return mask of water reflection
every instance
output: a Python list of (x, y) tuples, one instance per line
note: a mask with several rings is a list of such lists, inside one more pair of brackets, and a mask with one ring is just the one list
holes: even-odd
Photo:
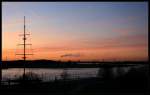
[[(64, 69), (53, 69), (49, 68), (51, 69), (43, 68), (27, 68), (26, 71), (26, 73), (31, 72), (32, 72), (39, 75), (43, 80), (44, 81), (54, 80), (57, 79), (61, 79), (63, 78), (62, 75), (64, 72)], [(96, 77), (97, 75), (98, 68), (67, 68), (65, 71), (67, 73), (68, 77), (67, 77), (68, 79), (83, 78), (92, 77)], [(12, 69), (6, 69), (2, 70), (2, 80), (4, 81), (10, 79), (14, 79), (22, 75), (23, 73), (23, 69), (19, 68), (14, 68)]]
[[(43, 81), (52, 81), (58, 79), (56, 80), (63, 79), (76, 79), (83, 78), (94, 77), (105, 78), (109, 79), (111, 78), (115, 78), (119, 76), (122, 76), (128, 73), (131, 69), (135, 68), (139, 68), (139, 66), (127, 66), (129, 67), (125, 66), (127, 67), (118, 67), (102, 68), (72, 68), (62, 69), (42, 68), (28, 68), (26, 69), (26, 73), (31, 72), (35, 73), (36, 74), (40, 77), (41, 77)], [(5, 81), (9, 79), (13, 79), (17, 78), (23, 74), (23, 69), (21, 68), (10, 68), (8, 69), (3, 69), (2, 72), (2, 81)]]

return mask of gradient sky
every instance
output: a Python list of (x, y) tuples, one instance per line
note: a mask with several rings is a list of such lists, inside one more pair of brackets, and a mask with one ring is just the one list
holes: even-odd
[(26, 16), (26, 31), (31, 33), (31, 37), (28, 38), (33, 45), (32, 45), (34, 56), (28, 58), (31, 59), (40, 59), (63, 60), (123, 60), (131, 60), (135, 61), (140, 60), (148, 60), (148, 3), (146, 2), (93, 2), (32, 2), (3, 2), (2, 5), (2, 52), (3, 50), (2, 56), (3, 60), (13, 60), (21, 58), (21, 56), (15, 56), (15, 52), (16, 48), (18, 53), (20, 48), (17, 44), (22, 42), (21, 38), (19, 34), (23, 33), (23, 17)]

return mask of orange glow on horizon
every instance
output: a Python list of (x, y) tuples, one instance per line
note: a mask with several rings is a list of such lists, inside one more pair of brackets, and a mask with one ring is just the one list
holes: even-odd
[[(22, 53), (23, 46), (17, 46), (17, 44), (23, 44), (23, 41), (19, 34), (22, 34), (24, 30), (24, 21), (23, 17), (26, 16), (26, 33), (31, 33), (31, 35), (27, 37), (27, 44), (32, 43), (32, 47), (28, 46), (26, 48), (33, 49), (33, 56), (27, 56), (29, 60), (41, 59), (58, 60), (72, 60), (76, 61), (80, 60), (97, 61), (105, 60), (132, 61), (142, 61), (148, 61), (148, 7), (146, 2), (144, 3), (117, 3), (108, 4), (106, 3), (95, 3), (90, 2), (85, 4), (83, 3), (60, 3), (62, 2), (52, 3), (48, 2), (44, 3), (28, 3), (30, 2), (23, 3), (7, 2), (3, 2), (2, 7), (2, 60), (16, 60), (21, 59), (21, 56), (16, 56), (15, 53)], [(32, 50), (27, 50), (28, 53)]]

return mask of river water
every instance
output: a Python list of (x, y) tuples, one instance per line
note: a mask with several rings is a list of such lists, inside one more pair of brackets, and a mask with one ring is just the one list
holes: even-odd
[[(98, 77), (103, 77), (106, 71), (110, 71), (109, 72), (112, 76), (112, 77), (116, 78), (115, 77), (123, 75), (128, 73), (131, 69), (140, 68), (141, 66), (141, 65), (139, 66), (132, 66), (118, 67), (104, 68), (70, 68), (62, 69), (58, 68), (60, 69), (52, 68), (26, 68), (26, 73), (32, 72), (33, 73), (37, 75), (44, 81), (52, 81), (58, 79), (62, 79), (65, 77), (62, 75), (67, 75), (66, 78), (69, 79), (77, 79), (81, 78)], [(23, 68), (10, 68), (8, 69), (3, 69), (2, 72), (2, 81), (6, 81), (10, 79), (13, 79), (18, 78), (18, 77), (23, 75)]]

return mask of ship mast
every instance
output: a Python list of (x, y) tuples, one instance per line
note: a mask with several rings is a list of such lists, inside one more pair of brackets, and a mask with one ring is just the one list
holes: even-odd
[(25, 30), (25, 15), (24, 17), (24, 38), (23, 36), (24, 45), (23, 43), (24, 49), (24, 57), (23, 55), (24, 63), (24, 72), (23, 76), (25, 76), (25, 65), (26, 61), (25, 63), (26, 57), (26, 50), (25, 52), (26, 48), (26, 37), (25, 33), (26, 35)]
[(17, 44), (19, 45), (23, 45), (23, 54), (15, 54), (18, 55), (23, 55), (23, 58), (22, 56), (24, 63), (23, 62), (24, 66), (23, 77), (25, 80), (25, 73), (26, 61), (26, 57), (27, 59), (26, 55), (34, 55), (32, 54), (27, 54), (26, 51), (26, 45), (33, 45), (31, 44), (27, 44), (26, 42), (27, 38), (26, 35), (30, 35), (31, 34), (27, 34), (26, 31), (25, 19), (25, 15), (24, 18), (24, 30), (23, 34), (19, 35), (22, 36), (23, 36), (23, 44)]

